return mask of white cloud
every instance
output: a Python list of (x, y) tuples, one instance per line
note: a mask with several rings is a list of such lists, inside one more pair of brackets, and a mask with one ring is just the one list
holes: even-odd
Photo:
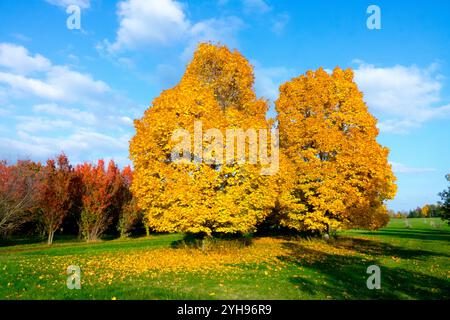
[(31, 95), (47, 99), (54, 100), (58, 100), (64, 97), (61, 91), (45, 82), (37, 79), (28, 78), (24, 76), (4, 72), (0, 72), (0, 83), (7, 84), (10, 88), (10, 94), (17, 96)]
[(74, 133), (67, 136), (51, 137), (32, 135), (23, 131), (19, 131), (17, 138), (6, 138), (0, 137), (0, 149), (2, 158), (14, 159), (28, 157), (38, 160), (45, 160), (46, 158), (55, 156), (59, 152), (64, 151), (73, 162), (95, 161), (98, 159), (107, 157), (116, 159), (123, 165), (129, 163), (123, 155), (127, 155), (129, 136), (126, 135), (115, 137), (87, 129), (78, 128)]
[(243, 0), (244, 11), (247, 13), (252, 14), (259, 14), (266, 13), (272, 10), (272, 8), (263, 0)]
[(62, 99), (71, 102), (76, 101), (80, 101), (88, 103), (95, 103), (94, 101), (97, 97), (106, 95), (112, 90), (104, 81), (94, 80), (90, 74), (84, 74), (71, 70), (64, 66), (54, 66), (47, 74), (47, 83), (54, 88), (63, 94)]
[(436, 171), (436, 169), (432, 168), (422, 168), (410, 167), (406, 165), (401, 163), (389, 161), (392, 166), (392, 170), (396, 173), (423, 173)]
[(199, 22), (192, 26), (189, 32), (190, 36), (195, 40), (202, 41), (226, 41), (233, 37), (236, 31), (243, 27), (243, 23), (241, 19), (232, 16), (221, 19), (210, 19)]
[[(8, 95), (17, 98), (35, 97), (52, 101), (75, 102), (80, 102), (92, 105), (95, 105), (102, 96), (105, 99), (107, 95), (111, 93), (110, 87), (102, 81), (94, 80), (91, 75), (78, 72), (73, 70), (66, 66), (53, 65), (48, 59), (39, 54), (31, 55), (25, 47), (4, 43), (0, 43), (0, 65), (8, 69), (6, 72), (0, 71), (0, 84), (5, 86), (0, 88), (0, 96), (1, 100), (5, 100)], [(28, 73), (35, 72), (32, 76)]]
[(210, 19), (198, 22), (189, 30), (189, 43), (183, 52), (182, 57), (183, 61), (189, 60), (192, 56), (197, 46), (201, 42), (207, 42), (209, 41), (227, 45), (231, 47), (236, 47), (237, 45), (235, 38), (237, 32), (243, 28), (244, 24), (242, 20), (233, 16), (217, 19)]
[(29, 54), (27, 49), (23, 47), (8, 43), (0, 43), (0, 66), (4, 67), (16, 73), (22, 74), (26, 74), (37, 71), (45, 71), (49, 69), (51, 65), (50, 61), (41, 55), (37, 54), (33, 56)]
[(258, 96), (274, 101), (278, 98), (279, 94), (279, 86), (288, 80), (294, 75), (294, 71), (285, 67), (264, 67), (260, 65), (257, 61), (252, 61), (254, 66), (255, 80), (255, 90)]
[[(75, 161), (94, 161), (99, 158), (114, 158), (122, 164), (129, 163), (125, 156), (128, 148), (128, 141), (132, 132), (132, 119), (135, 115), (136, 107), (127, 99), (116, 93), (105, 82), (95, 79), (92, 75), (78, 72), (66, 66), (54, 65), (48, 60), (43, 57), (48, 63), (46, 67), (31, 76), (23, 73), (25, 69), (11, 68), (4, 72), (0, 70), (0, 99), (7, 103), (11, 100), (17, 107), (13, 109), (1, 108), (0, 112), (7, 127), (3, 128), (0, 138), (0, 158), (13, 159), (28, 157), (35, 160), (44, 160), (62, 151), (66, 152), (69, 157)], [(31, 55), (24, 47), (14, 46), (15, 49), (20, 48), (19, 52), (26, 53), (23, 60), (27, 61), (40, 55)]]
[(355, 72), (355, 81), (364, 94), (364, 99), (373, 113), (382, 120), (379, 124), (379, 129), (386, 132), (399, 133), (408, 133), (411, 129), (419, 127), (425, 122), (434, 119), (450, 116), (450, 104), (442, 104), (440, 94), (442, 86), (442, 79), (440, 75), (436, 75), (436, 65), (431, 65), (430, 67), (422, 69), (416, 66), (406, 66), (398, 65), (391, 67), (378, 67), (358, 61), (356, 61), (359, 65)]
[(245, 13), (250, 16), (255, 17), (255, 16), (260, 18), (263, 16), (264, 20), (264, 24), (270, 26), (270, 30), (275, 34), (280, 35), (283, 31), (285, 27), (290, 21), (290, 17), (287, 12), (279, 13), (273, 12), (273, 8), (269, 5), (263, 0), (242, 0), (244, 14)]
[(62, 8), (66, 8), (71, 5), (76, 5), (80, 7), (82, 9), (86, 9), (90, 7), (90, 0), (46, 0), (47, 3), (58, 6)]
[(92, 113), (72, 108), (65, 108), (55, 104), (41, 104), (33, 106), (33, 111), (40, 114), (45, 114), (53, 116), (60, 116), (77, 121), (79, 123), (83, 123), (91, 125), (95, 124), (97, 121), (96, 116)]
[(185, 12), (185, 7), (179, 2), (172, 0), (123, 0), (118, 5), (119, 28), (116, 34), (116, 39), (111, 43), (107, 40), (97, 46), (100, 50), (105, 49), (111, 54), (123, 51), (140, 49), (155, 45), (171, 45), (179, 43), (187, 43), (187, 47), (184, 51), (182, 55), (183, 60), (193, 52), (199, 41), (210, 41), (219, 42), (233, 46), (235, 42), (234, 38), (237, 31), (243, 26), (243, 22), (239, 18), (231, 16), (220, 18), (214, 18), (193, 22), (189, 20)]
[(181, 4), (175, 1), (169, 0), (127, 0), (119, 3), (117, 13), (120, 21), (120, 25), (117, 33), (115, 42), (111, 44), (107, 44), (108, 51), (112, 52), (119, 51), (123, 49), (135, 49), (154, 44), (168, 44), (172, 41), (183, 37), (190, 27), (190, 23), (186, 17)]
[(129, 117), (125, 116), (121, 116), (120, 118), (119, 116), (120, 121), (125, 124), (132, 125), (133, 123), (133, 119), (132, 119)]
[(15, 119), (19, 121), (16, 126), (17, 130), (27, 132), (34, 132), (41, 133), (44, 131), (49, 131), (57, 129), (69, 128), (73, 125), (70, 121), (57, 119), (55, 120), (47, 118), (28, 116), (19, 116)]
[(74, 71), (62, 66), (54, 66), (46, 74), (44, 79), (29, 78), (25, 76), (10, 73), (0, 72), (0, 83), (8, 85), (10, 89), (10, 93), (16, 97), (36, 97), (52, 101), (74, 102), (78, 101), (89, 104), (95, 104), (98, 97), (106, 95), (111, 90), (108, 85), (101, 81), (95, 80), (88, 74), (84, 74)]

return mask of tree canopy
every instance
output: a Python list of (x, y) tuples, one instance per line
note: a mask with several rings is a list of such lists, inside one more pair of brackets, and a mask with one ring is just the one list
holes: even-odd
[[(270, 218), (273, 223), (299, 231), (326, 232), (331, 228), (361, 227), (375, 229), (385, 225), (388, 219), (385, 201), (394, 197), (396, 191), (395, 178), (387, 159), (389, 150), (377, 143), (376, 119), (370, 114), (354, 81), (352, 71), (336, 68), (331, 75), (322, 69), (311, 71), (280, 86), (280, 95), (275, 104), (278, 115), (275, 122), (266, 118), (269, 102), (257, 98), (253, 88), (254, 82), (253, 68), (240, 53), (219, 45), (200, 44), (182, 79), (175, 87), (164, 91), (154, 100), (141, 119), (135, 121), (136, 134), (130, 142), (130, 155), (135, 169), (132, 190), (151, 227), (157, 231), (194, 233), (208, 235), (215, 233), (245, 233), (255, 231), (259, 224)], [(267, 175), (261, 174), (262, 162), (250, 162), (252, 144), (262, 145), (261, 136), (252, 141), (248, 134), (244, 163), (236, 158), (220, 161), (226, 153), (235, 148), (234, 141), (216, 139), (227, 134), (229, 129), (238, 129), (245, 133), (250, 129), (279, 130), (279, 165), (275, 174)], [(178, 149), (180, 141), (184, 141), (188, 148)], [(184, 161), (173, 161), (178, 159), (182, 150)], [(202, 139), (196, 139), (195, 133), (201, 133)], [(274, 148), (267, 153), (275, 155)]]

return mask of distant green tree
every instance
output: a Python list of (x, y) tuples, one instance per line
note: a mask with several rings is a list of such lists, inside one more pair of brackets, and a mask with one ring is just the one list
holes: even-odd
[[(441, 218), (446, 221), (449, 225), (450, 223), (450, 186), (449, 184), (448, 188), (440, 193), (439, 194), (442, 200), (440, 214), (441, 212)], [(447, 174), (446, 177), (447, 180), (450, 184), (450, 174)]]
[(441, 217), (442, 206), (438, 203), (439, 204), (434, 204), (428, 205), (429, 209), (429, 216), (432, 217)]
[(408, 218), (420, 218), (424, 217), (422, 211), (423, 210), (419, 207), (415, 208), (417, 209), (413, 209), (409, 211)]

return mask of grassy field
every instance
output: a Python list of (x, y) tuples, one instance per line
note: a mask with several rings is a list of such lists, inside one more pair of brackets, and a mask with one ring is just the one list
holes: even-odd
[[(245, 246), (234, 241), (205, 246), (204, 250), (190, 248), (181, 244), (182, 235), (157, 235), (135, 239), (102, 241), (97, 243), (87, 243), (66, 239), (57, 239), (52, 248), (43, 243), (25, 244), (17, 240), (0, 247), (0, 299), (335, 299), (450, 299), (450, 227), (436, 219), (430, 225), (430, 219), (409, 219), (411, 226), (407, 227), (403, 220), (391, 220), (388, 227), (375, 232), (359, 230), (346, 231), (329, 240), (270, 237), (253, 238), (251, 245)], [(66, 285), (66, 268), (70, 265), (80, 266), (82, 288), (78, 290), (69, 290)], [(381, 267), (381, 290), (369, 290), (366, 285), (367, 267), (374, 264)]]

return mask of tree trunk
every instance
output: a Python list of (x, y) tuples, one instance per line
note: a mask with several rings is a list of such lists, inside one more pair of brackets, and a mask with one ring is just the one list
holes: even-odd
[(4, 240), (7, 240), (8, 238), (8, 231), (4, 230), (0, 231), (1, 238)]
[(55, 231), (53, 230), (49, 230), (48, 235), (48, 245), (52, 245), (53, 241), (53, 239)]
[(99, 240), (98, 239), (98, 231), (95, 229), (91, 230), (88, 234), (88, 238), (87, 241), (90, 242)]

